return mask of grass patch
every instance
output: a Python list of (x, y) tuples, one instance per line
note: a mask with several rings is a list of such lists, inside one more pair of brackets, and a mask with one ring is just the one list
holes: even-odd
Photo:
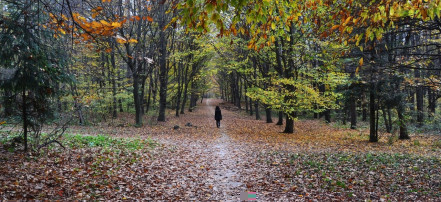
[(107, 135), (85, 136), (76, 134), (78, 135), (65, 135), (63, 138), (63, 144), (69, 147), (74, 149), (79, 148), (96, 147), (109, 148), (113, 148), (133, 150), (138, 150), (148, 148), (152, 148), (157, 147), (158, 143), (150, 139), (130, 138), (122, 138), (112, 137)]
[[(65, 146), (72, 149), (85, 148), (91, 148), (96, 147), (113, 149), (128, 150), (132, 151), (145, 149), (149, 148), (153, 148), (159, 145), (158, 143), (153, 140), (149, 139), (131, 138), (123, 138), (113, 137), (106, 135), (100, 135), (90, 136), (66, 134), (62, 136), (61, 143)], [(2, 145), (10, 152), (14, 152), (17, 148), (21, 149), (23, 142), (23, 138), (20, 134), (16, 133), (5, 135), (0, 135), (0, 145)], [(34, 141), (32, 136), (28, 138), (28, 144), (32, 145)], [(40, 138), (44, 138), (48, 134), (42, 133)], [(54, 148), (55, 144), (50, 144), (49, 149)]]

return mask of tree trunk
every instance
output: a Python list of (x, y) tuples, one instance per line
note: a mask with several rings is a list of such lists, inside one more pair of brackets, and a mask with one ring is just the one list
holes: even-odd
[(399, 129), (400, 127), (399, 135), (399, 139), (410, 139), (407, 129), (406, 123), (405, 122), (403, 112), (404, 114), (404, 103), (400, 103), (397, 108), (397, 112), (399, 121)]
[[(424, 119), (423, 102), (424, 104), (424, 91), (423, 86), (418, 85), (419, 83), (419, 81), (417, 81), (416, 94), (417, 115), (417, 119), (418, 127), (420, 127), (423, 125)], [(420, 70), (414, 70), (416, 80), (417, 79), (421, 77), (421, 75)]]
[(188, 99), (188, 84), (190, 83), (185, 82), (184, 92), (183, 97), (181, 109), (180, 114), (184, 114), (185, 112), (184, 113), (185, 107), (185, 105)]
[(253, 116), (253, 111), (254, 113), (253, 106), (253, 102), (251, 98), (249, 100), (249, 105), (250, 109), (249, 114), (251, 116)]
[[(166, 11), (165, 4), (160, 4), (159, 12), (159, 25), (160, 29), (159, 36), (159, 80), (160, 84), (159, 95), (160, 96), (159, 103), (159, 112), (158, 116), (157, 121), (162, 121), (163, 123), (166, 119), (165, 115), (167, 100), (167, 93), (168, 75), (167, 52), (167, 45), (168, 41), (166, 36), (166, 32), (163, 28), (167, 25), (166, 18)], [(170, 48), (173, 50), (173, 47)]]
[(342, 117), (342, 124), (345, 125), (346, 125), (347, 115), (347, 105), (346, 105), (341, 109)]
[(428, 88), (428, 102), (429, 116), (433, 118), (435, 114), (436, 110), (436, 101), (437, 101), (435, 93), (432, 88)]
[(384, 121), (386, 129), (387, 132), (390, 133), (391, 133), (391, 125), (390, 125), (388, 120), (387, 117), (386, 111), (383, 106), (382, 110), (382, 114)]
[(328, 108), (327, 110), (323, 112), (325, 119), (326, 123), (330, 123), (331, 122), (331, 118), (330, 111)]
[(186, 80), (188, 80), (187, 76), (188, 78), (188, 73), (189, 65), (187, 64), (185, 68), (185, 71), (183, 77), (183, 83), (184, 89), (182, 103), (180, 111), (180, 114), (184, 114), (185, 106), (186, 102), (188, 98), (188, 88), (189, 82)]
[(235, 76), (235, 105), (240, 109), (241, 109), (240, 96), (240, 87), (239, 80), (240, 80), (238, 75), (236, 74), (238, 74), (236, 71)]
[(116, 67), (114, 53), (112, 50), (111, 56), (111, 60), (112, 70), (111, 69), (112, 77), (111, 75), (112, 83), (112, 97), (113, 101), (112, 106), (112, 116), (113, 118), (117, 118), (117, 100), (116, 96), (117, 92), (116, 81), (116, 74), (115, 76)]
[(145, 113), (145, 106), (146, 102), (145, 95), (145, 90), (146, 76), (142, 76), (141, 79), (140, 78), (142, 84), (141, 85), (141, 91), (140, 100), (141, 104), (140, 102), (141, 112), (143, 116)]
[(356, 104), (356, 100), (354, 96), (352, 94), (351, 96), (349, 106), (351, 122), (351, 124), (350, 128), (352, 129), (356, 129), (357, 125), (357, 117)]
[(182, 72), (181, 74), (182, 70), (182, 65), (184, 64), (180, 63), (179, 65), (178, 74), (178, 89), (177, 96), (176, 107), (175, 116), (178, 117), (179, 117), (179, 111), (181, 102), (182, 86)]
[(22, 110), (23, 128), (24, 147), (24, 151), (27, 152), (28, 150), (28, 124), (27, 109), (27, 105), (26, 101), (27, 99), (26, 92), (26, 91), (23, 87), (22, 96), (23, 101)]
[(393, 128), (391, 116), (391, 111), (389, 107), (387, 107), (387, 112), (386, 110), (387, 115), (388, 123), (390, 127), (390, 131), (391, 133)]
[(160, 97), (159, 102), (159, 112), (158, 119), (156, 120), (164, 122), (165, 120), (165, 113), (167, 101), (167, 93), (168, 73), (166, 61), (167, 47), (167, 40), (163, 31), (161, 31), (160, 34), (160, 48), (159, 53), (160, 51), (159, 65), (159, 69), (160, 73), (159, 78), (160, 85), (159, 94)]
[(285, 128), (283, 132), (284, 133), (294, 133), (294, 121), (295, 113), (293, 113), (291, 114), (292, 118), (291, 117), (287, 115), (286, 118), (286, 123)]
[(277, 121), (276, 125), (283, 125), (283, 113), (284, 112), (280, 111), (278, 113), (278, 123)]
[(146, 114), (149, 111), (151, 103), (152, 90), (153, 86), (153, 81), (152, 74), (150, 74), (149, 77), (149, 83), (148, 94), (146, 106)]
[(266, 123), (273, 123), (272, 118), (272, 113), (271, 108), (268, 107), (270, 106), (265, 105), (266, 119)]
[(244, 93), (245, 107), (247, 114), (249, 110), (248, 100), (248, 97), (246, 96), (247, 90), (247, 84), (245, 80), (244, 85)]
[(362, 104), (362, 121), (367, 121), (367, 103), (365, 93), (363, 93)]
[(370, 88), (370, 97), (369, 102), (370, 102), (369, 106), (370, 110), (370, 121), (369, 119), (370, 125), (370, 132), (369, 141), (372, 142), (378, 142), (378, 134), (376, 128), (376, 108), (375, 104), (376, 94), (376, 84), (373, 82), (372, 81)]
[(134, 87), (133, 91), (135, 108), (135, 115), (136, 127), (141, 127), (142, 125), (142, 117), (141, 106), (139, 90), (139, 80), (138, 76), (134, 74), (132, 78), (133, 78), (133, 87)]
[(255, 104), (254, 109), (255, 107), (256, 120), (261, 120), (259, 109), (258, 104), (259, 106), (259, 103), (256, 99)]

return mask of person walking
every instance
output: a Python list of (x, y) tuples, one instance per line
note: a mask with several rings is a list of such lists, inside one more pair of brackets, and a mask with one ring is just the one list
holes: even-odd
[(216, 124), (217, 128), (220, 128), (220, 120), (222, 120), (222, 116), (221, 111), (219, 106), (216, 106), (215, 112), (215, 116)]

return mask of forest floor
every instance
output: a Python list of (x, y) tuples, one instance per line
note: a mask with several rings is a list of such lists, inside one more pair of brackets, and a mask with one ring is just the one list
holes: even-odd
[[(258, 201), (280, 201), (367, 200), (379, 201), (388, 200), (408, 200), (441, 201), (441, 136), (432, 135), (412, 135), (410, 140), (395, 140), (384, 134), (378, 143), (369, 143), (367, 131), (334, 128), (317, 120), (303, 120), (295, 122), (295, 134), (282, 134), (283, 126), (276, 126), (243, 114), (236, 108), (219, 100), (206, 99), (192, 112), (187, 112), (178, 118), (170, 114), (167, 122), (136, 128), (128, 126), (127, 121), (130, 117), (121, 117), (116, 121), (91, 127), (72, 126), (68, 132), (79, 135), (68, 135), (63, 142), (69, 149), (56, 148), (40, 156), (31, 156), (16, 152), (0, 151), (0, 200), (22, 199), (103, 200), (137, 199), (156, 200), (210, 200), (239, 201), (244, 192), (255, 192)], [(216, 128), (214, 117), (214, 108), (217, 104), (221, 106), (223, 117), (220, 128)]]

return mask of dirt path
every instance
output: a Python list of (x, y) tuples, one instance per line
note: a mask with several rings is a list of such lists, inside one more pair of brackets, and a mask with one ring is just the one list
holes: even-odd
[[(240, 174), (238, 171), (238, 167), (237, 162), (241, 161), (240, 156), (236, 155), (240, 152), (234, 145), (231, 141), (227, 130), (229, 125), (222, 124), (218, 131), (221, 135), (206, 151), (210, 159), (214, 159), (213, 165), (215, 168), (209, 175), (213, 181), (213, 190), (219, 193), (218, 198), (223, 199), (227, 201), (237, 201), (239, 198), (241, 192), (245, 191), (245, 187), (241, 180)], [(203, 110), (205, 116), (209, 117), (214, 115), (214, 108), (217, 103), (212, 100), (208, 99), (203, 107), (208, 109)], [(224, 117), (228, 117), (229, 112), (224, 109)]]
[[(242, 166), (244, 161), (245, 149), (234, 142), (229, 135), (230, 127), (234, 127), (238, 115), (230, 110), (222, 109), (223, 120), (221, 122), (221, 127), (217, 129), (214, 117), (214, 108), (222, 102), (221, 100), (211, 99), (204, 99), (203, 103), (198, 105), (195, 111), (187, 114), (177, 119), (172, 119), (164, 125), (169, 128), (175, 125), (181, 127), (177, 130), (174, 130), (175, 135), (153, 135), (152, 138), (164, 144), (176, 146), (186, 154), (181, 158), (198, 159), (198, 165), (207, 168), (208, 172), (202, 180), (211, 190), (211, 195), (207, 200), (235, 201), (239, 201), (241, 193), (247, 191), (241, 175)], [(189, 122), (193, 127), (185, 127)]]
[[(165, 138), (156, 136), (152, 137), (165, 144), (171, 144), (185, 149), (189, 156), (196, 156), (200, 158), (200, 164), (208, 166), (210, 168), (206, 177), (203, 181), (212, 189), (212, 194), (209, 200), (236, 201), (240, 201), (240, 194), (246, 190), (245, 184), (241, 182), (241, 177), (239, 171), (238, 162), (242, 162), (243, 151), (233, 143), (228, 133), (229, 127), (234, 120), (231, 118), (235, 114), (227, 110), (222, 110), (223, 120), (220, 128), (216, 128), (214, 117), (214, 108), (222, 101), (211, 99), (205, 99), (194, 112), (179, 119), (183, 121), (190, 123), (199, 130), (190, 134), (201, 134), (213, 138), (209, 139), (188, 138), (170, 137)], [(174, 123), (180, 126), (184, 125), (184, 122)], [(180, 134), (184, 136), (185, 134)]]

